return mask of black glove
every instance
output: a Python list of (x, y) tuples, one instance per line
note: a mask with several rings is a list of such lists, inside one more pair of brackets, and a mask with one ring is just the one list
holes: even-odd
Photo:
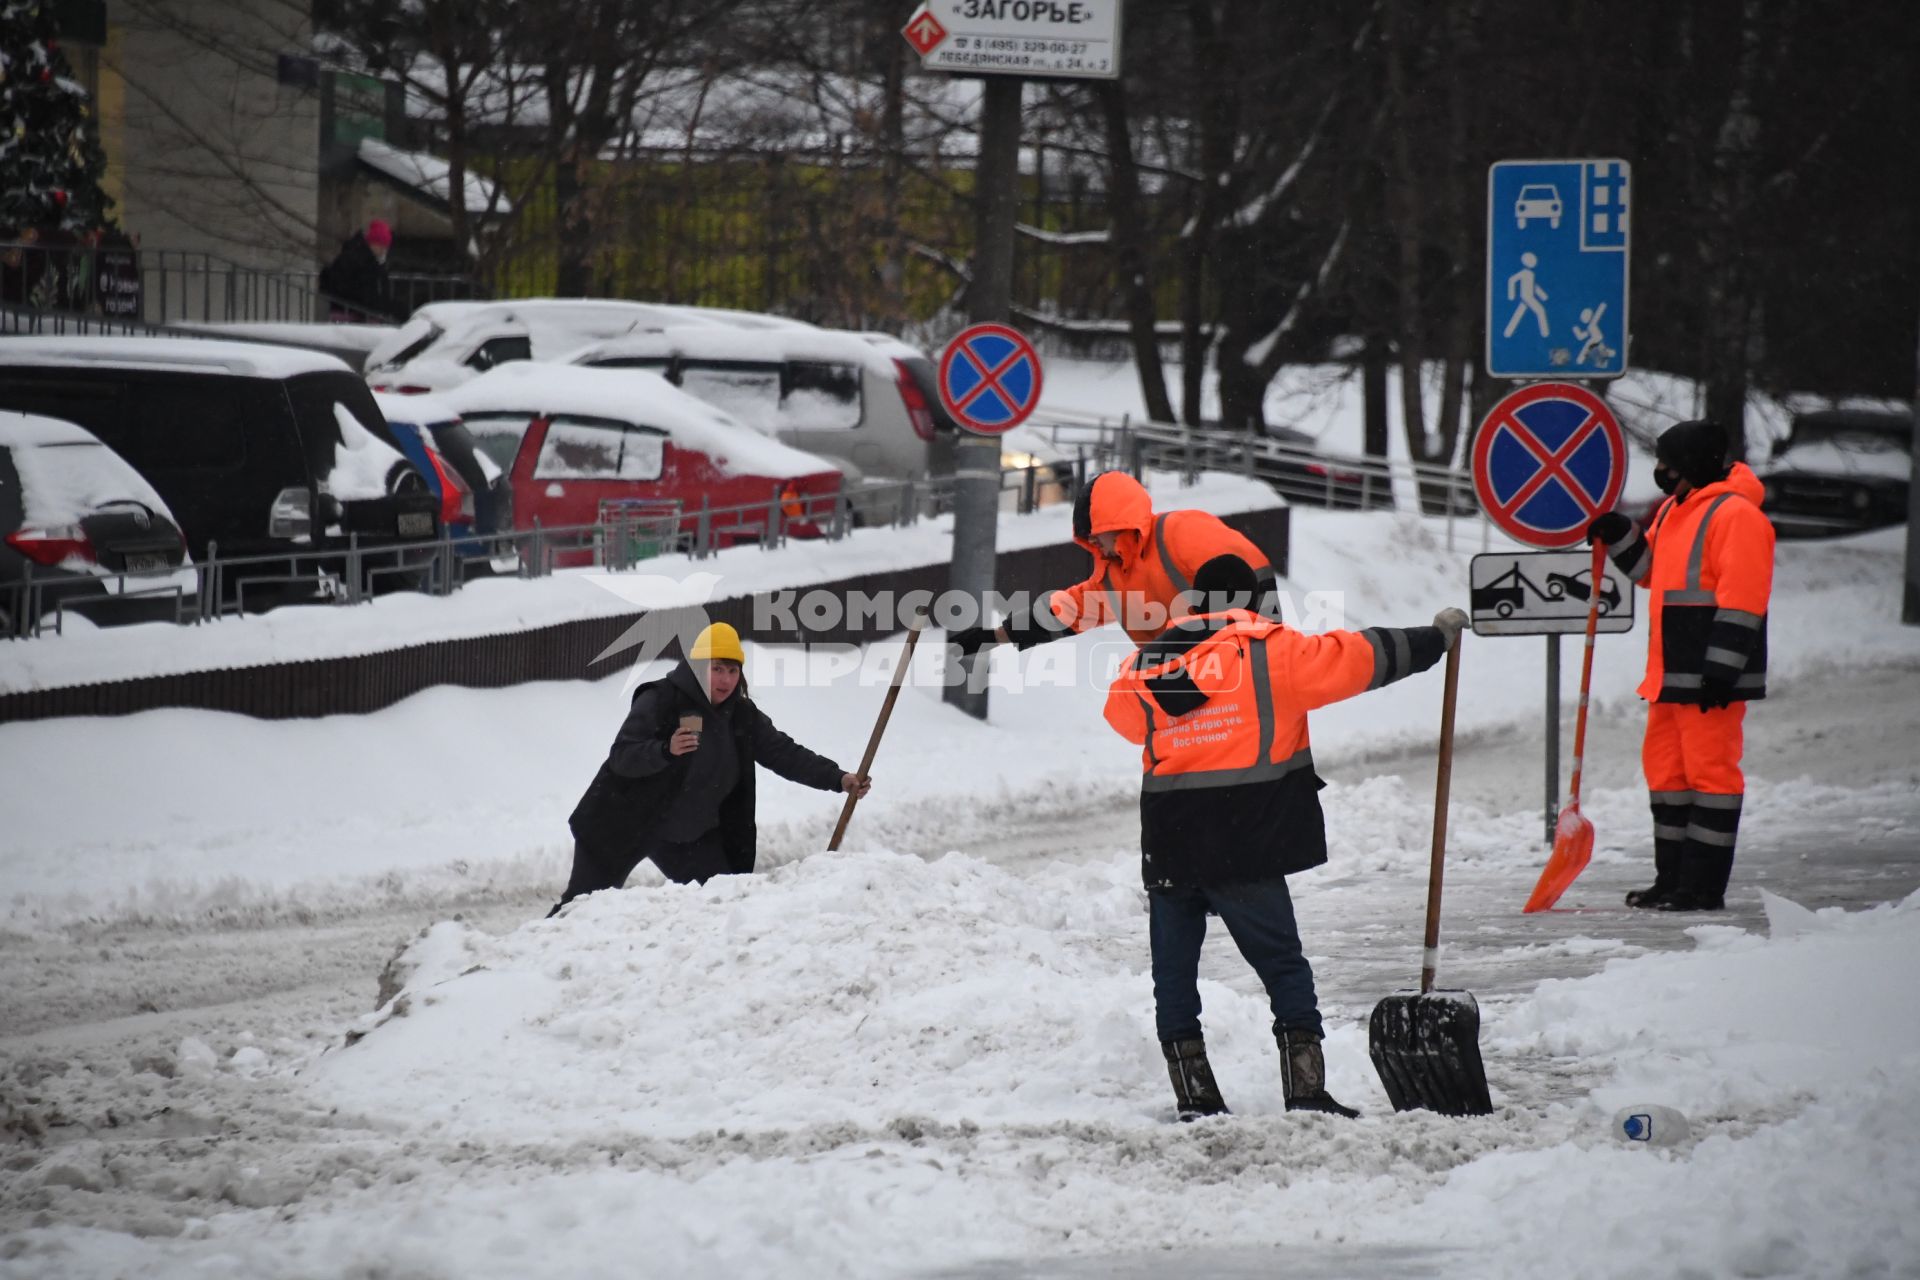
[(1630, 534), (1633, 526), (1629, 517), (1617, 511), (1609, 511), (1594, 519), (1586, 531), (1586, 541), (1591, 544), (1597, 541), (1611, 546), (1616, 545)]
[(948, 643), (958, 649), (962, 657), (971, 657), (983, 648), (989, 647), (999, 642), (994, 627), (973, 627), (951, 632), (948, 637)]
[(1709, 682), (1703, 682), (1700, 702), (1698, 704), (1702, 713), (1709, 711), (1722, 709), (1730, 705), (1733, 700), (1733, 688), (1731, 684), (1725, 685)]

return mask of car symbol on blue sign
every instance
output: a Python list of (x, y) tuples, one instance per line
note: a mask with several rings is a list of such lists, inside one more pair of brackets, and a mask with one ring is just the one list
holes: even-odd
[(1630, 165), (1616, 158), (1554, 161), (1502, 161), (1489, 171), (1487, 310), (1487, 365), (1490, 376), (1507, 378), (1612, 378), (1627, 369)]

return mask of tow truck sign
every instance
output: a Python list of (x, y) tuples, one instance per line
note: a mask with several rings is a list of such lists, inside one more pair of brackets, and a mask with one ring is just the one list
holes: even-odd
[(926, 0), (912, 15), (901, 33), (922, 56), (924, 69), (971, 74), (1006, 74), (1032, 77), (1117, 78), (1120, 73), (1121, 16), (1122, 0)]
[[(1474, 555), (1470, 567), (1470, 605), (1472, 630), (1479, 636), (1584, 634), (1592, 588), (1592, 556), (1586, 549), (1567, 551), (1497, 552)], [(1600, 633), (1631, 632), (1634, 624), (1634, 586), (1608, 561), (1600, 586), (1600, 611), (1595, 630)]]

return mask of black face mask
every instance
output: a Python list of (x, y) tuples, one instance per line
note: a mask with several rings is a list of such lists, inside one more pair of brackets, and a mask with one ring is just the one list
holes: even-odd
[(1681, 476), (1663, 463), (1657, 463), (1653, 473), (1654, 482), (1664, 494), (1672, 495), (1683, 481)]

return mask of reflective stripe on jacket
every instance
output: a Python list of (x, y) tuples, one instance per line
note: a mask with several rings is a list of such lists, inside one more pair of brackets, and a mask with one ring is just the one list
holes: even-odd
[[(1085, 581), (1053, 593), (1047, 605), (1058, 621), (1077, 633), (1117, 621), (1138, 645), (1151, 641), (1174, 618), (1176, 596), (1192, 588), (1192, 577), (1209, 559), (1226, 554), (1237, 555), (1255, 569), (1265, 591), (1275, 579), (1269, 559), (1248, 539), (1207, 511), (1184, 510), (1155, 515), (1147, 492), (1134, 478), (1119, 471), (1097, 475), (1076, 505), (1075, 541), (1094, 555), (1093, 571)], [(1103, 557), (1092, 535), (1117, 531), (1117, 565)]]
[(1637, 693), (1649, 701), (1698, 704), (1707, 688), (1733, 701), (1764, 698), (1767, 654), (1767, 614), (1773, 567), (1775, 532), (1760, 508), (1764, 489), (1746, 464), (1735, 463), (1727, 478), (1662, 504), (1644, 532), (1637, 526), (1609, 551), (1617, 566), (1651, 593), (1647, 670)]
[(1432, 626), (1307, 635), (1242, 609), (1185, 619), (1130, 656), (1109, 690), (1105, 717), (1122, 736), (1144, 746), (1141, 801), (1143, 877), (1148, 885), (1214, 885), (1291, 874), (1326, 861), (1325, 833), (1306, 713), (1431, 666), (1444, 653), (1444, 640)]

